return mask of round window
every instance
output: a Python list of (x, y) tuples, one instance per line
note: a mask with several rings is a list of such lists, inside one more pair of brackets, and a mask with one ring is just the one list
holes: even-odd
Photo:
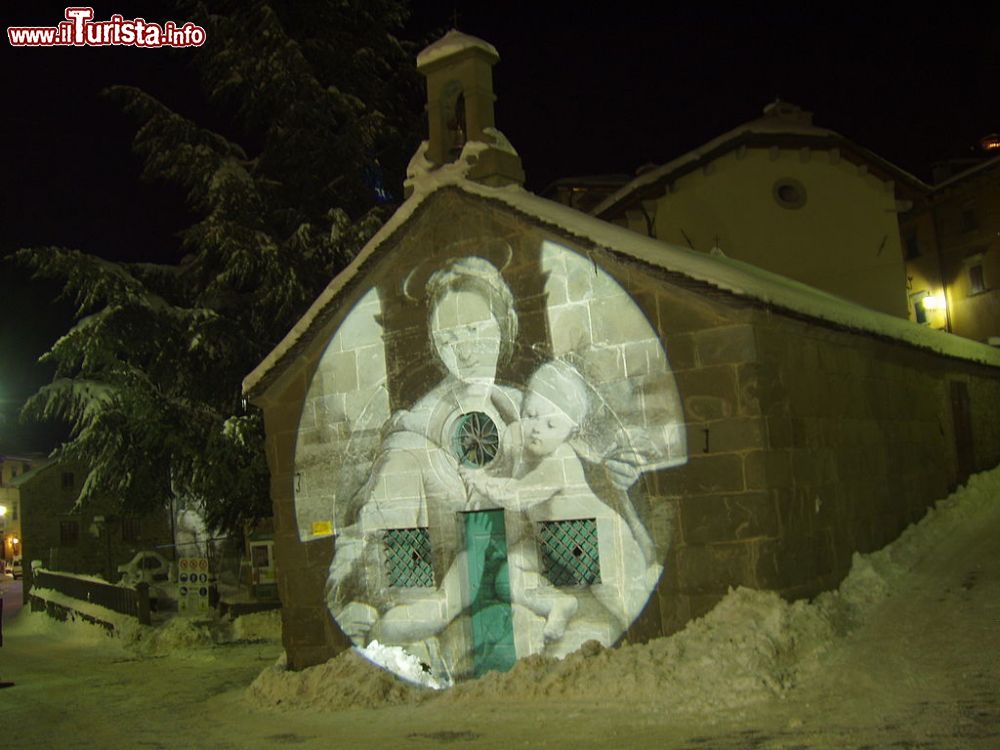
[(777, 203), (784, 208), (791, 209), (799, 208), (805, 205), (806, 201), (806, 191), (804, 185), (797, 180), (790, 178), (783, 178), (776, 181), (773, 186), (772, 193)]
[(495, 458), (499, 448), (499, 435), (497, 427), (489, 416), (481, 412), (470, 412), (460, 416), (456, 422), (454, 430), (453, 446), (456, 456), (464, 466), (481, 467), (487, 465)]

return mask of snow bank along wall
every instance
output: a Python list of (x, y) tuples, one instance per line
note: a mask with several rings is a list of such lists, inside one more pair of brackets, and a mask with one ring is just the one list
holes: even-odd
[(444, 676), (462, 677), (507, 667), (529, 653), (562, 656), (592, 637), (607, 644), (668, 634), (708, 610), (734, 585), (774, 589), (790, 597), (808, 596), (836, 585), (848, 570), (851, 554), (885, 545), (966, 475), (1000, 461), (1000, 370), (782, 311), (604, 248), (494, 201), (453, 189), (440, 189), (366, 252), (363, 264), (303, 330), (290, 350), (248, 390), (265, 415), (276, 525), (276, 552), (286, 651), (293, 669), (322, 662), (347, 646), (372, 640), (403, 645)]

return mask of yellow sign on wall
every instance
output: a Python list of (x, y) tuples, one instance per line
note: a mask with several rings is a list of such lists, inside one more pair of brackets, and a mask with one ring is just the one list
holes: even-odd
[(333, 524), (332, 520), (323, 520), (321, 521), (313, 521), (311, 525), (311, 534), (314, 536), (328, 536), (333, 534)]

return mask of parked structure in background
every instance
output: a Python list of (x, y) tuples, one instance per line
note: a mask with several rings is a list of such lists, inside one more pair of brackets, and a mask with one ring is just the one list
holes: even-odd
[(41, 465), (45, 460), (43, 456), (32, 454), (22, 455), (0, 455), (0, 573), (6, 568), (12, 568), (15, 560), (20, 561), (22, 557), (21, 499), (19, 490), (13, 483), (15, 479), (29, 472), (34, 467)]
[(934, 171), (941, 180), (917, 198), (912, 209), (900, 217), (906, 267), (909, 317), (916, 322), (995, 346), (1000, 346), (1000, 159), (993, 135), (983, 139), (982, 159), (943, 163)]
[[(86, 471), (85, 467), (71, 462), (51, 461), (15, 478), (12, 483), (19, 493), (21, 502), (21, 527), (24, 535), (23, 552), (25, 561), (40, 560), (48, 570), (100, 575), (110, 582), (119, 580), (118, 566), (127, 563), (141, 550), (162, 548), (169, 551), (172, 544), (171, 523), (168, 510), (139, 516), (123, 514), (116, 502), (108, 499), (77, 507), (76, 502)], [(30, 565), (25, 565), (25, 588), (32, 586)]]
[(761, 118), (750, 121), (663, 165), (642, 167), (637, 176), (592, 209), (594, 216), (675, 245), (707, 253), (713, 251), (787, 277), (882, 312), (905, 318), (904, 272), (897, 214), (927, 187), (922, 181), (836, 132), (813, 125), (812, 114), (791, 103), (778, 100), (765, 107)]

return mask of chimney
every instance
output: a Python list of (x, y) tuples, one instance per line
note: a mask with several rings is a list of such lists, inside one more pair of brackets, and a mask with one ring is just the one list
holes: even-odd
[(429, 144), (425, 157), (435, 168), (458, 161), (467, 142), (474, 142), (481, 145), (466, 154), (469, 179), (491, 186), (523, 184), (524, 174), (519, 157), (506, 139), (494, 126), (494, 102), (496, 98), (492, 87), (492, 66), (500, 59), (496, 49), (485, 41), (452, 29), (440, 39), (423, 50), (417, 57), (417, 67), (427, 80), (427, 108), (429, 127)]

